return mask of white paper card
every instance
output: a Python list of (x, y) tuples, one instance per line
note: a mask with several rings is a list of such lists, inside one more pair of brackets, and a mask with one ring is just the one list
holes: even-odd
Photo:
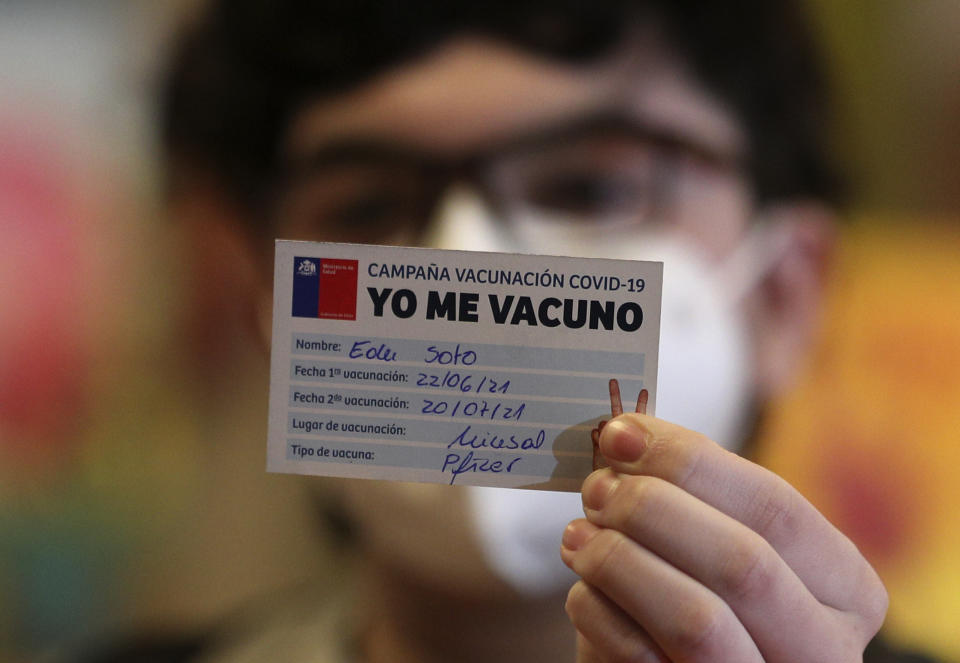
[(330, 476), (576, 491), (594, 466), (590, 433), (599, 420), (610, 417), (609, 379), (617, 379), (625, 404), (634, 401), (642, 387), (649, 391), (648, 413), (655, 410), (663, 263), (471, 252), (277, 240), (275, 266), (268, 451), (268, 471)]

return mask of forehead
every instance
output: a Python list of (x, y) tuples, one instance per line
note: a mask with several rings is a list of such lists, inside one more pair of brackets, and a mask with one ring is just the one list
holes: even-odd
[(353, 138), (383, 140), (444, 154), (460, 154), (563, 119), (612, 110), (636, 119), (638, 123), (684, 137), (720, 153), (741, 153), (745, 146), (744, 132), (729, 110), (695, 80), (679, 60), (651, 39), (638, 40), (601, 61), (581, 67), (547, 59), (486, 39), (464, 37), (453, 40), (426, 56), (392, 69), (347, 93), (308, 104), (294, 119), (284, 147), (290, 156), (300, 156), (333, 141)]

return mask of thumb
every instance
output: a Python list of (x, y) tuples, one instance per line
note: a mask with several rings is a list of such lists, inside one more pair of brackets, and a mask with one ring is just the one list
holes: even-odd
[(646, 452), (652, 447), (674, 440), (681, 439), (693, 432), (668, 422), (642, 413), (630, 413), (621, 415), (607, 422), (599, 435), (599, 449), (614, 471), (627, 474), (641, 474), (641, 462)]

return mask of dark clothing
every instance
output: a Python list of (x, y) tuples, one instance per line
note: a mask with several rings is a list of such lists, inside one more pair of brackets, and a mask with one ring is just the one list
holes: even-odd
[[(156, 638), (146, 637), (112, 645), (94, 652), (74, 658), (72, 663), (190, 663), (213, 653), (217, 648), (217, 639), (211, 633), (208, 637)], [(937, 663), (934, 659), (921, 655), (897, 651), (889, 647), (879, 636), (871, 642), (864, 654), (864, 663)]]

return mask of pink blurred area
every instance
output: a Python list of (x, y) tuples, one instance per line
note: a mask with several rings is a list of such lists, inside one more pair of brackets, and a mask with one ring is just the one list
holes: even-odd
[(64, 455), (62, 445), (70, 443), (70, 431), (87, 407), (90, 362), (94, 351), (87, 334), (89, 312), (85, 292), (103, 286), (97, 281), (103, 277), (91, 262), (98, 259), (83, 248), (94, 228), (89, 221), (93, 211), (82, 197), (82, 177), (70, 168), (56, 135), (59, 129), (26, 117), (0, 119), (0, 151), (5, 157), (0, 163), (0, 233), (5, 238), (0, 250), (4, 282), (12, 285), (4, 290), (0, 328), (0, 428), (6, 432), (1, 440), (7, 460), (22, 470)]
[(84, 8), (13, 2), (0, 9), (0, 56), (2, 60), (0, 125), (0, 381), (0, 496), (13, 485), (55, 475), (75, 462), (76, 445), (95, 402), (108, 355), (122, 337), (124, 306), (128, 303), (139, 260), (136, 238), (143, 225), (134, 212), (136, 182), (127, 175), (130, 156), (122, 130), (127, 123), (117, 116), (117, 56), (104, 39), (121, 26), (109, 11), (86, 12)]

